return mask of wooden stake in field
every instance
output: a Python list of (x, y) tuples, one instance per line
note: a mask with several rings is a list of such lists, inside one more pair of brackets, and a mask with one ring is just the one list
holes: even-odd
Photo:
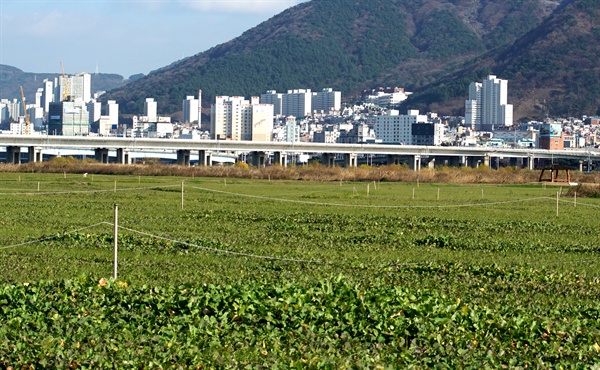
[(438, 188), (437, 191), (437, 201), (441, 200), (440, 199), (440, 188)]
[(113, 277), (116, 281), (117, 277), (118, 255), (118, 204), (115, 204), (114, 207), (114, 260), (113, 273)]
[(66, 179), (66, 173), (64, 170), (63, 175), (64, 179)]
[(40, 192), (40, 183), (38, 180), (37, 187), (37, 191)]
[(115, 179), (114, 184), (114, 193), (118, 192), (117, 191), (117, 182)]
[(577, 193), (575, 190), (574, 195), (574, 206), (576, 209), (577, 199)]
[(558, 218), (559, 214), (559, 194), (557, 191), (556, 196), (556, 215)]
[(183, 211), (184, 207), (184, 183), (182, 180), (181, 187), (181, 208)]
[(367, 184), (367, 197), (369, 197), (370, 191), (370, 184)]
[(141, 182), (141, 176), (138, 175), (138, 184), (142, 183)]
[(485, 190), (481, 189), (481, 200), (485, 199), (484, 198), (484, 191)]
[(374, 189), (375, 190), (377, 190), (377, 186), (376, 181), (373, 181)]
[(414, 201), (415, 197), (415, 189), (413, 186), (412, 191), (412, 198)]

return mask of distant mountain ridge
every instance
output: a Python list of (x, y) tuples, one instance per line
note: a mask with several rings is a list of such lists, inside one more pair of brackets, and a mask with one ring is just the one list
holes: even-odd
[[(61, 75), (60, 73), (39, 73), (25, 72), (18, 68), (11, 66), (0, 64), (0, 98), (12, 99), (17, 97), (20, 101), (20, 86), (22, 86), (26, 97), (27, 102), (35, 102), (35, 94), (38, 88), (41, 87), (44, 79), (53, 79)], [(101, 73), (97, 74), (91, 74), (92, 89), (92, 93), (99, 91), (106, 91), (118, 88), (125, 85), (127, 82), (122, 75)]]
[(295, 88), (310, 88), (314, 90), (326, 87), (340, 89), (346, 98), (357, 97), (362, 89), (384, 86), (399, 86), (418, 92), (433, 87), (436, 82), (459, 71), (468, 63), (509, 45), (541, 24), (562, 3), (550, 0), (373, 0), (366, 2), (343, 0), (313, 0), (288, 9), (230, 41), (156, 71), (141, 79), (110, 93), (107, 98), (118, 100), (122, 112), (129, 113), (141, 112), (145, 98), (152, 97), (158, 101), (159, 111), (166, 113), (178, 112), (186, 95), (193, 95), (202, 88), (205, 107), (212, 102), (215, 95), (258, 95), (269, 89), (282, 91)]

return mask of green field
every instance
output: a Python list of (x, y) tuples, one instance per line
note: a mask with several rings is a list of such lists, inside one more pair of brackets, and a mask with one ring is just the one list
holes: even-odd
[[(0, 173), (0, 367), (165, 368), (416, 368), (589, 367), (600, 363), (599, 199), (567, 196), (567, 188), (539, 185), (461, 185), (396, 182), (316, 182), (237, 179), (18, 173)], [(112, 281), (114, 204), (119, 210), (119, 276)]]

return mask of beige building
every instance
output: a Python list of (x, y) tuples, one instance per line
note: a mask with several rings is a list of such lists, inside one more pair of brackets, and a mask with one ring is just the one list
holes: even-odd
[(240, 141), (271, 141), (273, 130), (273, 124), (274, 108), (272, 104), (259, 104), (259, 97), (252, 97), (250, 101), (238, 96), (217, 96), (214, 103), (211, 108), (211, 139), (216, 139)]

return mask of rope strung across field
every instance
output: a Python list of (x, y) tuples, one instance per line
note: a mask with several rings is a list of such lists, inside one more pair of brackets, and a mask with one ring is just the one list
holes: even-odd
[[(3, 247), (0, 247), (0, 250), (3, 250), (32, 244), (41, 242), (55, 239), (61, 236), (61, 234), (57, 234), (59, 235), (55, 235), (26, 242), (7, 246)], [(111, 225), (113, 225), (107, 222), (101, 222), (90, 226), (84, 227), (78, 229), (63, 233), (62, 235), (66, 235), (71, 234), (82, 231), (88, 229), (96, 227), (100, 225), (106, 224)]]
[(214, 248), (197, 245), (195, 244), (164, 237), (136, 230), (121, 226), (118, 228), (142, 235), (147, 236), (154, 238), (172, 242), (213, 252), (246, 257), (262, 259), (271, 260), (284, 261), (289, 262), (312, 263), (321, 263), (320, 261), (289, 258), (270, 256), (252, 254), (248, 253), (238, 252)]
[(517, 203), (545, 199), (554, 199), (546, 196), (506, 201), (473, 203), (452, 205), (382, 205), (352, 204), (346, 204), (322, 202), (307, 201), (290, 199), (276, 198), (264, 196), (230, 192), (199, 187), (191, 186), (186, 187), (201, 190), (228, 195), (250, 198), (301, 204), (314, 205), (328, 206), (345, 207), (364, 208), (395, 209), (402, 209), (421, 208), (425, 209), (452, 208), (459, 208), (485, 206)]
[[(25, 195), (29, 196), (36, 195), (50, 195), (73, 194), (96, 193), (100, 193), (115, 192), (114, 188), (110, 189), (96, 190), (79, 190), (67, 191), (45, 192), (17, 192), (0, 193), (0, 196), (5, 195)], [(159, 188), (181, 187), (181, 183), (177, 185), (164, 185), (148, 187), (124, 188), (117, 188), (117, 191), (147, 190), (151, 190)]]
[(568, 200), (560, 199), (560, 202), (564, 203), (573, 204), (571, 205), (576, 204), (578, 207), (579, 205), (584, 206), (598, 208), (600, 208), (600, 205), (596, 205), (585, 203), (583, 203), (578, 200), (576, 201), (577, 202)]

